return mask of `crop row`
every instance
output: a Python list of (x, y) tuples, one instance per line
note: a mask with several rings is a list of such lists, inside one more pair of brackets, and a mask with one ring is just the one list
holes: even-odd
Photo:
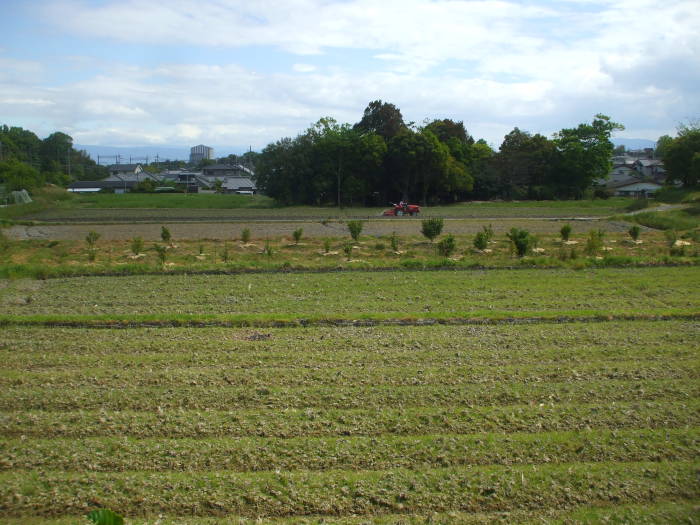
[(658, 429), (574, 432), (456, 435), (429, 435), (279, 439), (275, 438), (147, 439), (110, 438), (72, 439), (35, 439), (28, 443), (25, 439), (0, 440), (0, 470), (43, 470), (120, 472), (125, 471), (195, 471), (224, 470), (241, 472), (283, 470), (387, 470), (397, 468), (416, 469), (498, 464), (507, 465), (615, 461), (668, 461), (691, 460), (700, 456), (700, 427), (677, 429)]
[[(570, 525), (574, 523), (600, 524), (617, 523), (687, 525), (698, 510), (698, 501), (688, 500), (680, 501), (665, 501), (657, 499), (652, 503), (638, 504), (611, 504), (599, 506), (586, 505), (562, 508), (542, 508), (535, 510), (517, 510), (486, 512), (476, 512), (454, 511), (411, 514), (406, 513), (373, 515), (370, 522), (377, 525), (424, 525), (428, 523), (448, 523), (456, 525), (504, 525), (542, 523), (554, 525)], [(230, 525), (249, 525), (260, 522), (254, 518), (227, 515), (224, 519), (220, 517), (199, 517), (164, 515), (160, 514), (156, 517), (128, 517), (129, 525), (219, 525), (223, 523)], [(266, 518), (265, 523), (280, 525), (368, 525), (368, 516), (317, 516), (295, 516), (284, 518)], [(66, 516), (59, 518), (8, 518), (3, 522), (7, 525), (73, 525), (86, 522), (82, 516)]]
[(464, 312), (488, 310), (521, 311), (577, 311), (588, 310), (642, 312), (673, 308), (697, 310), (698, 294), (695, 284), (700, 278), (700, 267), (665, 267), (657, 268), (575, 270), (508, 270), (441, 272), (432, 271), (370, 272), (330, 274), (303, 274), (189, 275), (151, 275), (124, 277), (81, 277), (79, 287), (75, 279), (8, 282), (0, 291), (0, 302), (6, 314), (21, 316), (43, 314), (117, 315), (158, 314), (292, 314), (299, 316), (321, 314), (352, 315), (370, 312), (398, 313), (423, 312)]
[(116, 369), (221, 366), (240, 369), (275, 367), (282, 363), (287, 367), (323, 367), (368, 365), (377, 366), (403, 365), (407, 362), (417, 366), (509, 365), (537, 363), (643, 360), (663, 360), (698, 356), (695, 347), (700, 335), (700, 322), (669, 320), (595, 323), (570, 323), (564, 327), (556, 323), (485, 326), (417, 326), (409, 327), (385, 326), (367, 327), (281, 328), (262, 330), (222, 328), (140, 328), (117, 330), (29, 327), (7, 327), (0, 331), (0, 351), (4, 369), (35, 370), (58, 368), (91, 369), (101, 367)]
[[(646, 369), (638, 366), (630, 370), (618, 369), (587, 376), (580, 372), (571, 370), (555, 375), (518, 376), (469, 382), (453, 381), (451, 385), (428, 381), (420, 374), (401, 382), (383, 380), (375, 384), (363, 378), (353, 382), (352, 377), (338, 375), (338, 385), (334, 387), (331, 379), (321, 382), (310, 377), (305, 381), (293, 381), (291, 385), (273, 386), (277, 383), (249, 383), (245, 385), (195, 384), (174, 384), (165, 377), (160, 385), (137, 386), (107, 380), (86, 386), (74, 386), (69, 383), (38, 386), (11, 385), (0, 391), (0, 411), (101, 409), (107, 410), (206, 409), (232, 410), (258, 407), (279, 408), (298, 408), (319, 406), (348, 408), (355, 407), (380, 407), (387, 403), (404, 406), (458, 405), (498, 405), (528, 402), (586, 402), (621, 401), (637, 399), (653, 400), (676, 395), (681, 398), (696, 397), (698, 393), (697, 368)], [(228, 377), (225, 371), (221, 371), (222, 377)]]
[(189, 473), (162, 473), (136, 472), (114, 473), (14, 472), (0, 473), (0, 501), (4, 502), (1, 512), (3, 516), (79, 514), (98, 505), (121, 510), (124, 514), (132, 516), (169, 512), (178, 515), (225, 516), (229, 514), (254, 517), (324, 514), (337, 515), (368, 515), (397, 512), (423, 512), (453, 510), (483, 512), (542, 507), (561, 507), (607, 502), (623, 503), (650, 502), (659, 499), (700, 499), (700, 482), (697, 478), (697, 463), (689, 462), (613, 462), (520, 466), (492, 466), (409, 470), (235, 473), (220, 471)]
[(51, 437), (78, 438), (109, 436), (124, 436), (144, 438), (278, 437), (287, 438), (310, 436), (362, 436), (436, 434), (471, 434), (483, 432), (525, 432), (529, 433), (596, 429), (673, 428), (700, 426), (700, 399), (686, 401), (605, 403), (601, 404), (534, 404), (493, 407), (441, 407), (358, 409), (349, 410), (313, 408), (280, 410), (276, 409), (247, 411), (185, 410), (168, 411), (155, 409), (150, 412), (77, 410), (69, 412), (28, 411), (2, 414), (0, 421), (4, 437)]
[(157, 389), (179, 384), (183, 394), (188, 394), (191, 387), (211, 388), (244, 387), (254, 388), (334, 386), (338, 388), (358, 386), (397, 386), (440, 385), (446, 387), (496, 383), (512, 383), (584, 382), (601, 380), (700, 379), (700, 358), (659, 361), (592, 361), (580, 363), (533, 364), (495, 367), (491, 365), (431, 366), (368, 366), (364, 363), (335, 368), (329, 368), (311, 365), (307, 368), (287, 367), (281, 363), (279, 367), (242, 369), (217, 366), (162, 369), (111, 370), (102, 368), (41, 371), (37, 372), (18, 371), (6, 372), (0, 380), (0, 385), (6, 390), (0, 396), (0, 407), (8, 409), (7, 398), (18, 401), (56, 389), (66, 387), (72, 390), (94, 389), (96, 399), (112, 393), (104, 387), (132, 389), (153, 387)]

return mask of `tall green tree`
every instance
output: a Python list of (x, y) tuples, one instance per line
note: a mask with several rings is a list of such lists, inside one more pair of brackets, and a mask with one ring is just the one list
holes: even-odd
[(625, 129), (622, 125), (611, 121), (609, 117), (598, 113), (590, 124), (586, 123), (579, 124), (576, 128), (564, 129), (555, 134), (554, 141), (558, 153), (558, 157), (552, 177), (552, 184), (558, 196), (569, 198), (581, 198), (585, 190), (592, 185), (594, 180), (607, 177), (612, 167), (612, 154), (614, 146), (610, 139), (613, 131)]
[(667, 172), (667, 179), (670, 181), (677, 181), (682, 182), (684, 186), (689, 187), (697, 186), (700, 182), (700, 122), (691, 122), (690, 124), (678, 126), (678, 136), (665, 144), (663, 155), (664, 166)]
[(376, 100), (369, 103), (365, 110), (362, 119), (353, 127), (358, 131), (376, 133), (381, 136), (387, 141), (394, 137), (401, 131), (407, 128), (400, 110), (394, 104), (382, 102), (381, 100)]

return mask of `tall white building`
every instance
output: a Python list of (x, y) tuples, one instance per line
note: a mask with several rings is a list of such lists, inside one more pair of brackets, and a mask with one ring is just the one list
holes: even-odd
[(192, 164), (196, 164), (205, 159), (211, 160), (213, 158), (214, 150), (213, 148), (200, 144), (191, 148), (190, 153), (190, 157), (189, 162)]

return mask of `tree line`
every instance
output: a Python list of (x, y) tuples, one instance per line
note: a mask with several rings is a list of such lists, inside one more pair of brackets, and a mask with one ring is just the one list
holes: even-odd
[(65, 186), (74, 180), (95, 180), (104, 178), (109, 175), (107, 169), (93, 161), (86, 152), (73, 148), (73, 139), (67, 134), (60, 132), (53, 133), (43, 140), (31, 131), (18, 127), (9, 127), (4, 125), (0, 127), (0, 184), (4, 185), (7, 191), (22, 189), (34, 189), (48, 183)]
[(596, 115), (592, 122), (561, 130), (550, 139), (539, 134), (534, 135), (516, 128), (506, 136), (498, 151), (494, 151), (483, 139), (475, 140), (467, 131), (463, 122), (449, 119), (433, 120), (421, 126), (405, 122), (399, 108), (392, 104), (377, 100), (369, 103), (361, 119), (355, 124), (341, 124), (331, 118), (323, 118), (295, 138), (283, 138), (265, 147), (256, 160), (256, 181), (259, 191), (284, 204), (330, 205), (379, 205), (402, 199), (426, 204), (447, 203), (468, 199), (521, 199), (583, 198), (596, 179), (606, 177), (610, 170), (613, 147), (611, 133), (624, 128), (604, 115)]

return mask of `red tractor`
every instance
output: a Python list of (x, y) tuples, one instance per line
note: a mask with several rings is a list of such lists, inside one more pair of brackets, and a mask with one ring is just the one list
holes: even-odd
[(382, 216), (402, 216), (407, 215), (414, 216), (420, 214), (420, 206), (415, 204), (399, 203), (392, 203), (392, 208), (384, 211)]

